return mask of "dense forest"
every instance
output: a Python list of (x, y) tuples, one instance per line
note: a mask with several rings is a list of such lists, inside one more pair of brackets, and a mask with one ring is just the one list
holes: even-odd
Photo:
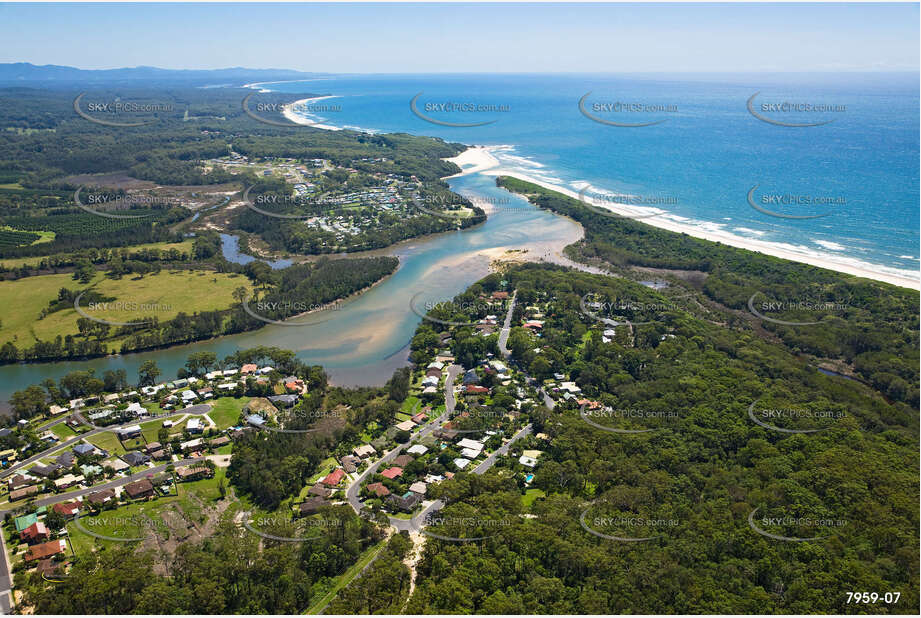
[[(809, 326), (792, 326), (762, 320), (760, 326), (783, 342), (790, 352), (838, 362), (891, 399), (919, 407), (919, 298), (917, 292), (878, 282), (666, 231), (638, 221), (605, 215), (597, 208), (552, 191), (508, 177), (499, 177), (497, 184), (525, 196), (537, 205), (571, 217), (582, 224), (585, 230), (584, 240), (568, 248), (576, 260), (608, 264), (615, 268), (646, 267), (676, 271), (693, 271), (704, 274), (701, 290), (705, 300), (736, 311), (747, 319), (752, 317), (747, 306), (753, 295), (791, 308), (786, 311), (773, 313), (771, 317), (790, 322), (820, 322)], [(844, 307), (838, 311), (818, 311), (796, 308), (807, 303), (812, 307), (827, 303)]]
[[(905, 403), (889, 401), (862, 383), (821, 374), (781, 345), (695, 317), (694, 309), (665, 311), (649, 324), (627, 328), (610, 342), (602, 342), (603, 325), (584, 312), (581, 300), (586, 294), (635, 298), (648, 305), (667, 303), (678, 291), (658, 292), (626, 280), (531, 265), (503, 273), (522, 303), (545, 307), (546, 320), (539, 340), (522, 328), (513, 328), (509, 344), (516, 362), (535, 376), (564, 373), (582, 389), (581, 397), (604, 404), (604, 409), (648, 411), (647, 418), (590, 417), (574, 400), (542, 414), (534, 429), (549, 436), (532, 485), (546, 494), (527, 509), (521, 499), (520, 481), (498, 469), (483, 476), (461, 475), (442, 486), (451, 499), (441, 515), (510, 521), (484, 541), (463, 544), (427, 538), (415, 591), (406, 613), (797, 613), (910, 612), (918, 610), (918, 519), (917, 412)], [(757, 400), (785, 409), (840, 411), (817, 433), (789, 435), (754, 424), (746, 411)], [(847, 591), (901, 591), (898, 607), (846, 605)], [(769, 533), (794, 537), (828, 536), (812, 542), (783, 542), (757, 534), (747, 521), (756, 508), (758, 524)], [(596, 531), (621, 538), (653, 537), (645, 542), (623, 542), (590, 534), (579, 522), (585, 516)], [(659, 528), (610, 522), (667, 522)], [(646, 433), (622, 434), (604, 429), (653, 429)]]

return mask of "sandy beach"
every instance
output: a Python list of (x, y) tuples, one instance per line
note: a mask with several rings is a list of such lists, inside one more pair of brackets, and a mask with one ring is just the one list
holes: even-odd
[(330, 125), (320, 124), (305, 118), (295, 110), (298, 107), (315, 103), (326, 99), (337, 98), (335, 95), (322, 96), (302, 99), (286, 104), (282, 106), (282, 114), (289, 122), (321, 129), (336, 131), (342, 130), (342, 128)]
[[(913, 278), (898, 274), (887, 272), (881, 267), (843, 256), (838, 259), (800, 246), (762, 241), (743, 237), (722, 230), (705, 230), (698, 226), (686, 224), (669, 219), (670, 215), (643, 218), (642, 222), (663, 229), (740, 248), (836, 271), (885, 282), (911, 289), (921, 289), (921, 278)], [(457, 156), (446, 160), (453, 162), (463, 168), (462, 172), (448, 178), (477, 173), (492, 176), (505, 175), (538, 185), (576, 199), (581, 199), (577, 191), (547, 182), (516, 170), (505, 168), (491, 152), (489, 147), (473, 146)], [(594, 206), (606, 208), (618, 214), (630, 216), (651, 211), (608, 202)]]

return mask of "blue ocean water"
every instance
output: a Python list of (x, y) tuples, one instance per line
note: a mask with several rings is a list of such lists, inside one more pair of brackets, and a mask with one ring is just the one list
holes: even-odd
[[(490, 146), (503, 166), (575, 191), (590, 185), (590, 195), (628, 196), (634, 204), (655, 204), (675, 221), (778, 244), (794, 250), (919, 278), (919, 83), (917, 74), (849, 74), (667, 75), (344, 75), (314, 80), (260, 85), (275, 92), (328, 94), (333, 96), (314, 105), (334, 105), (339, 109), (315, 111), (304, 116), (335, 127), (436, 136), (452, 142)], [(748, 196), (753, 187), (753, 202), (774, 213), (797, 216), (825, 215), (820, 218), (796, 219), (771, 216), (750, 206)], [(456, 127), (428, 122), (412, 112), (410, 102), (417, 94), (416, 110), (437, 122), (490, 125)], [(594, 121), (580, 111), (579, 102), (585, 96), (584, 109), (597, 119), (624, 124), (660, 123), (630, 128)], [(751, 109), (773, 123), (754, 117), (746, 103), (757, 93)], [(820, 126), (782, 126), (800, 123)]]

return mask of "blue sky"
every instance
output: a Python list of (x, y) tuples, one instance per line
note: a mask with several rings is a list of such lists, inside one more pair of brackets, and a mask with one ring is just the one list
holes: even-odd
[(620, 72), (912, 70), (919, 69), (919, 4), (652, 4), (640, 5), (618, 4), (425, 4), (257, 4), (0, 4), (0, 62), (25, 62), (99, 68), (147, 65), (168, 68), (217, 68), (235, 66), (297, 69), (306, 71), (371, 73), (440, 72)]

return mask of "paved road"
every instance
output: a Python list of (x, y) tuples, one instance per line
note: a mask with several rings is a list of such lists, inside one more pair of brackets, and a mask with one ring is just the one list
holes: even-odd
[[(66, 492), (35, 501), (35, 507), (48, 506), (60, 502), (68, 501), (100, 490), (118, 487), (142, 479), (149, 475), (164, 471), (169, 465), (180, 466), (202, 461), (207, 458), (192, 458), (164, 464), (143, 470), (128, 476), (115, 479), (106, 483), (87, 488)], [(12, 579), (10, 575), (10, 566), (7, 558), (4, 535), (0, 534), (0, 550), (3, 554), (0, 558), (0, 614), (11, 614), (11, 597)], [(7, 511), (0, 511), (1, 520)]]
[[(79, 497), (105, 489), (117, 487), (145, 478), (149, 475), (156, 474), (165, 470), (170, 465), (178, 467), (207, 460), (207, 457), (178, 460), (142, 470), (125, 477), (117, 478), (102, 484), (95, 485), (89, 488), (84, 488), (52, 495), (45, 498), (34, 501), (34, 507), (49, 506), (61, 502), (72, 500)], [(7, 511), (9, 510), (0, 510), (0, 520)]]
[(510, 331), (510, 324), (515, 306), (517, 294), (517, 289), (513, 293), (507, 314), (504, 321), (503, 327), (500, 332), (498, 343), (499, 350), (506, 359), (510, 356), (510, 352), (506, 346)]
[[(152, 416), (144, 419), (136, 419), (122, 424), (96, 428), (62, 442), (58, 443), (31, 457), (3, 470), (0, 474), (0, 479), (5, 478), (17, 471), (47, 456), (51, 453), (81, 442), (86, 438), (107, 431), (114, 431), (120, 428), (178, 415), (187, 414), (199, 415), (209, 411), (211, 407), (206, 404), (197, 404), (187, 408), (164, 414)], [(74, 412), (77, 419), (86, 424), (91, 425), (79, 412)], [(55, 423), (63, 421), (63, 417)]]
[(359, 490), (369, 476), (373, 475), (380, 466), (395, 459), (405, 448), (436, 430), (447, 420), (452, 416), (456, 403), (453, 387), (457, 377), (464, 369), (459, 365), (450, 365), (448, 369), (445, 381), (445, 395), (446, 409), (442, 415), (432, 420), (420, 429), (411, 442), (407, 444), (399, 445), (370, 465), (346, 490), (346, 498), (357, 514), (361, 511), (362, 504), (359, 498)]

